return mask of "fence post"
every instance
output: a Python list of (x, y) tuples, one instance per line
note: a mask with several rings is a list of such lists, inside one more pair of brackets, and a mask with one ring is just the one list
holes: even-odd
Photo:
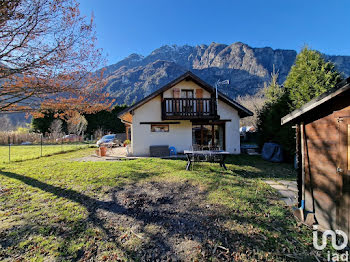
[(61, 141), (61, 152), (63, 152), (63, 136), (62, 134)]
[(10, 144), (11, 140), (9, 135), (8, 137), (8, 141), (9, 151), (9, 163), (11, 160), (11, 142)]
[(43, 140), (43, 135), (41, 132), (41, 145), (40, 149), (41, 147), (40, 155), (42, 158), (42, 154)]

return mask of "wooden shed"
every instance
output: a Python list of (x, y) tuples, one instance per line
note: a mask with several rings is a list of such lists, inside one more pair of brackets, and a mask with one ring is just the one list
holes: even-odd
[(302, 219), (309, 223), (318, 223), (320, 229), (341, 229), (350, 236), (349, 223), (350, 225), (350, 77), (342, 82), (333, 89), (312, 100), (299, 109), (292, 112), (281, 119), (281, 124), (291, 123), (296, 125), (296, 139), (298, 166), (298, 172), (299, 208), (304, 211), (300, 213)]

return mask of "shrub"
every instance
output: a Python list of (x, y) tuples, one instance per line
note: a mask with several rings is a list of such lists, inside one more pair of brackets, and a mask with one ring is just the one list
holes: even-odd
[(36, 133), (12, 131), (0, 131), (0, 144), (3, 145), (8, 145), (8, 141), (10, 137), (10, 143), (13, 144), (20, 144), (24, 142), (39, 143), (40, 143), (41, 138), (41, 134)]
[(258, 122), (259, 142), (259, 146), (262, 147), (265, 142), (272, 142), (277, 143), (281, 145), (283, 149), (285, 158), (288, 161), (292, 161), (295, 153), (295, 132), (291, 125), (287, 125), (281, 126), (281, 118), (289, 113), (288, 101), (288, 97), (286, 92), (280, 99), (274, 102), (267, 102), (259, 112), (258, 115)]

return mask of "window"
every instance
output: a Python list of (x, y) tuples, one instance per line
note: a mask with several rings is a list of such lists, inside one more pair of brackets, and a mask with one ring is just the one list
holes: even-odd
[(151, 127), (151, 132), (169, 132), (169, 125), (163, 124), (152, 124)]
[(182, 89), (181, 92), (181, 98), (193, 98), (194, 96), (194, 90), (192, 90)]
[(217, 124), (212, 125), (208, 124), (210, 125), (193, 125), (192, 128), (192, 144), (194, 145), (198, 145), (204, 147), (213, 147), (217, 148), (224, 149), (224, 137), (225, 127), (223, 124), (215, 125)]

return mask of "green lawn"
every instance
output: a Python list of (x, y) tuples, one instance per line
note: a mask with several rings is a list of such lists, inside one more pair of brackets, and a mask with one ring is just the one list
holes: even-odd
[[(11, 161), (20, 161), (37, 158), (41, 156), (41, 154), (44, 156), (48, 156), (64, 152), (74, 151), (82, 148), (86, 148), (88, 145), (79, 144), (73, 145), (75, 144), (65, 144), (61, 145), (43, 145), (42, 150), (40, 145), (19, 145), (21, 146), (16, 145), (10, 147), (10, 151)], [(0, 163), (9, 163), (9, 146), (0, 146)]]
[(195, 165), (194, 171), (185, 171), (185, 162), (181, 160), (144, 159), (114, 162), (79, 162), (71, 160), (93, 153), (90, 149), (10, 164), (0, 164), (0, 261), (135, 261), (154, 260), (165, 255), (171, 260), (204, 261), (311, 261), (315, 260), (312, 244), (312, 231), (296, 223), (289, 208), (283, 206), (276, 193), (261, 180), (268, 178), (283, 178), (292, 179), (295, 175), (289, 165), (267, 163), (258, 157), (238, 156), (229, 158), (228, 171), (222, 170), (219, 165), (206, 163)]

